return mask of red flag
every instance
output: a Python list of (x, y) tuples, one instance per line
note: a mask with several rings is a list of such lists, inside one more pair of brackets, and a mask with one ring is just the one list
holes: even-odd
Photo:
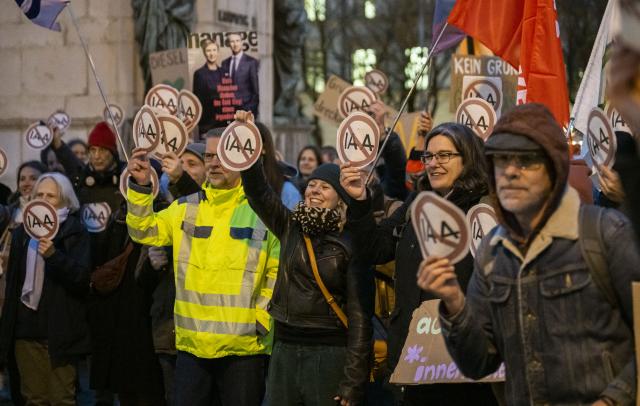
[(518, 104), (529, 102), (538, 102), (547, 106), (560, 124), (566, 127), (569, 121), (569, 105), (567, 84), (554, 0), (458, 0), (448, 18), (448, 22), (480, 41), (495, 53), (520, 71), (518, 86)]

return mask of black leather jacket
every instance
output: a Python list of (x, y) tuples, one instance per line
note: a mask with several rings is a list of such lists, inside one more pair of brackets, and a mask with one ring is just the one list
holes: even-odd
[[(241, 173), (245, 193), (252, 208), (270, 230), (281, 242), (279, 271), (269, 309), (273, 319), (291, 326), (300, 327), (343, 330), (343, 326), (326, 301), (315, 281), (308, 258), (301, 228), (292, 218), (291, 213), (281, 202), (280, 198), (268, 185), (263, 172), (262, 165), (260, 161), (250, 169)], [(311, 237), (320, 277), (348, 317), (347, 344), (347, 355), (344, 367), (344, 376), (336, 393), (353, 404), (360, 404), (365, 385), (368, 380), (372, 338), (371, 313), (366, 305), (371, 301), (368, 297), (373, 291), (372, 274), (361, 271), (352, 257), (351, 242), (348, 232)]]

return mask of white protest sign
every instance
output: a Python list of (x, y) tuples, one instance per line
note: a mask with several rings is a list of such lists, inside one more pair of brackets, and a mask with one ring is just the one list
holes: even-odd
[(46, 125), (40, 121), (32, 124), (28, 127), (24, 134), (25, 140), (28, 146), (34, 149), (38, 150), (45, 149), (51, 142), (53, 138), (52, 130)]
[(501, 111), (503, 103), (502, 82), (502, 77), (496, 77), (468, 76), (464, 75), (462, 79), (462, 101), (471, 98), (481, 98), (489, 103), (497, 114)]
[(57, 111), (48, 118), (47, 123), (50, 128), (58, 128), (62, 132), (66, 131), (70, 127), (71, 120), (69, 116), (66, 112), (62, 111)]
[(605, 109), (607, 118), (609, 118), (610, 124), (614, 132), (617, 131), (623, 131), (633, 135), (630, 128), (620, 114), (611, 104), (607, 104)]
[(145, 98), (145, 104), (155, 108), (159, 108), (172, 115), (176, 115), (178, 108), (178, 90), (177, 90), (171, 86), (164, 84), (158, 84), (150, 89)]
[(365, 74), (365, 83), (366, 87), (379, 95), (385, 93), (389, 85), (389, 81), (385, 73), (377, 69), (373, 69)]
[(201, 118), (203, 109), (200, 100), (191, 92), (183, 88), (179, 93), (178, 100), (178, 109), (177, 116), (185, 125), (188, 132), (191, 132), (197, 125)]
[(339, 157), (342, 162), (351, 162), (354, 167), (362, 168), (374, 161), (377, 155), (379, 147), (380, 133), (379, 127), (374, 119), (366, 113), (355, 111), (342, 121), (337, 131), (337, 137), (336, 144)]
[[(413, 313), (407, 336), (397, 365), (390, 378), (391, 383), (402, 385), (419, 385), (441, 383), (469, 383), (475, 381), (464, 376), (448, 353), (441, 329), (438, 309), (440, 300), (429, 300), (423, 302)], [(481, 382), (500, 382), (505, 380), (506, 376), (504, 363), (495, 372), (478, 381)]]
[(456, 121), (470, 128), (481, 138), (486, 141), (492, 131), (497, 119), (496, 113), (492, 106), (486, 101), (480, 98), (469, 98), (461, 103), (456, 112)]
[(498, 220), (494, 209), (488, 204), (481, 203), (472, 207), (467, 213), (466, 218), (470, 228), (471, 233), (470, 246), (471, 254), (475, 257), (482, 238), (498, 224)]
[[(127, 194), (128, 186), (128, 182), (131, 175), (127, 168), (120, 174), (120, 183), (119, 188), (122, 195), (126, 198)], [(151, 180), (152, 194), (155, 199), (159, 193), (159, 181), (158, 176), (156, 172), (153, 168), (150, 168), (150, 176)]]
[(243, 122), (233, 121), (224, 131), (217, 147), (217, 154), (222, 166), (228, 170), (233, 171), (241, 171), (250, 168), (260, 157), (262, 150), (262, 140), (258, 129), (252, 122)]
[(88, 232), (95, 233), (101, 232), (105, 230), (107, 226), (111, 213), (110, 206), (105, 202), (100, 202), (96, 203), (91, 203), (83, 205), (81, 214), (81, 218), (84, 225)]
[[(116, 104), (109, 104), (109, 109), (108, 111), (106, 106), (103, 110), (103, 117), (104, 121), (112, 125), (112, 126), (119, 127), (123, 123), (124, 119), (124, 111), (122, 107)], [(110, 110), (114, 120), (115, 120), (115, 124), (111, 122), (111, 118), (109, 114), (109, 110)]]
[(2, 176), (5, 172), (8, 167), (8, 158), (6, 153), (1, 147), (0, 149), (0, 176)]
[(160, 122), (156, 116), (155, 112), (148, 106), (144, 105), (138, 112), (134, 118), (133, 125), (133, 140), (136, 147), (141, 148), (148, 152), (152, 151), (157, 147), (160, 142), (162, 128)]
[(30, 237), (37, 240), (42, 238), (47, 239), (53, 239), (58, 231), (59, 227), (57, 211), (52, 205), (45, 201), (36, 199), (29, 202), (23, 209), (23, 222), (25, 230)]
[(346, 118), (351, 112), (358, 111), (363, 111), (366, 109), (377, 100), (377, 96), (370, 90), (366, 87), (358, 86), (350, 86), (341, 93), (338, 99), (338, 110), (341, 115)]
[(615, 135), (610, 125), (609, 120), (601, 109), (597, 108), (593, 108), (589, 115), (587, 125), (587, 144), (592, 161), (599, 165), (603, 165), (610, 168), (615, 164), (616, 141)]
[(470, 233), (465, 214), (457, 206), (433, 192), (421, 192), (415, 199), (411, 207), (412, 224), (419, 241), (423, 258), (435, 256), (448, 259), (454, 264), (463, 259), (469, 251)]
[(187, 145), (188, 137), (188, 131), (184, 123), (176, 117), (168, 114), (158, 114), (157, 117), (160, 123), (161, 132), (160, 141), (152, 152), (152, 156), (161, 161), (163, 157), (167, 152), (173, 152), (179, 156), (183, 153)]

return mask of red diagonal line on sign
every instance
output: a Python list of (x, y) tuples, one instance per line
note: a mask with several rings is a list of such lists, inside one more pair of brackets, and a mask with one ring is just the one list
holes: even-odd
[(37, 218), (45, 229), (47, 229), (47, 231), (51, 232), (55, 229), (51, 226), (51, 228), (45, 223), (31, 210), (27, 210), (27, 215), (31, 214), (33, 216)]
[[(345, 100), (346, 99), (350, 101), (356, 105), (360, 105), (357, 102), (348, 96), (345, 96)], [(357, 109), (359, 110), (359, 106)]]
[(235, 131), (235, 129), (231, 129), (231, 134), (240, 147), (240, 150), (246, 160), (249, 161), (251, 158), (251, 156), (247, 154), (243, 147), (242, 149), (241, 143), (239, 137)]
[(363, 145), (360, 141), (356, 136), (354, 131), (351, 126), (351, 124), (347, 124), (347, 128), (351, 131), (352, 137), (354, 140), (359, 150), (364, 154), (367, 159), (371, 156), (372, 151), (368, 153)]
[[(471, 121), (474, 128), (479, 128), (477, 124), (470, 113), (468, 111), (466, 107), (467, 106), (463, 107), (463, 112), (467, 114), (467, 115)], [(482, 131), (483, 136), (484, 135), (484, 131)]]
[(446, 239), (443, 239), (440, 235), (439, 236), (435, 230), (435, 228), (431, 227), (434, 235), (436, 239), (437, 240), (442, 243), (452, 248), (457, 248), (457, 244)]
[(92, 206), (86, 206), (87, 208), (93, 215), (96, 219), (100, 225), (104, 225), (105, 224), (101, 221), (100, 220), (98, 213), (95, 212), (91, 207)]
[[(168, 103), (165, 99), (161, 97), (159, 91), (154, 92), (154, 93), (163, 103), (169, 111), (174, 111), (174, 109), (171, 109), (169, 106), (168, 108)], [(171, 97), (170, 94), (169, 97)], [(157, 106), (157, 103), (156, 104)]]
[(607, 154), (609, 153), (609, 149), (599, 142), (599, 140), (591, 130), (592, 129), (588, 129), (588, 133), (595, 143), (598, 144), (601, 149)]

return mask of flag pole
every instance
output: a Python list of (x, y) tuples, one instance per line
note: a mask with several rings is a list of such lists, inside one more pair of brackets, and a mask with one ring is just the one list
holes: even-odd
[(369, 171), (365, 181), (366, 186), (369, 182), (374, 170), (389, 140), (390, 136), (407, 106), (409, 100), (416, 88), (418, 83), (423, 75), (426, 68), (429, 64), (433, 55), (433, 51), (437, 46), (449, 22), (445, 22), (445, 23), (440, 31), (438, 36), (429, 51), (426, 60), (422, 66), (417, 77), (415, 79), (413, 84), (403, 102), (395, 118), (392, 126), (388, 130), (383, 143)]
[(117, 122), (114, 118), (101, 83), (101, 81), (97, 73), (95, 65), (79, 27), (74, 13), (72, 9), (71, 2), (67, 0), (67, 9), (71, 18), (71, 19), (90, 65), (94, 77), (101, 97), (104, 103), (113, 127), (115, 130), (117, 139), (127, 162), (129, 161), (129, 157), (122, 139), (117, 125), (116, 124)]

